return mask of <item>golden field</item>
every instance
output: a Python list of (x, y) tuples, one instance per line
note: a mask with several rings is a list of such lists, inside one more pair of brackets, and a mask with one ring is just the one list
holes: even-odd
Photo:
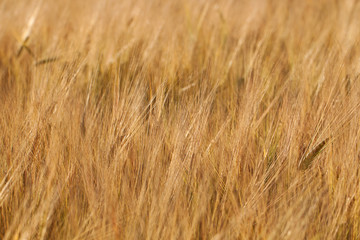
[(273, 239), (360, 239), (360, 2), (352, 0), (121, 0), (0, 0), (0, 239)]

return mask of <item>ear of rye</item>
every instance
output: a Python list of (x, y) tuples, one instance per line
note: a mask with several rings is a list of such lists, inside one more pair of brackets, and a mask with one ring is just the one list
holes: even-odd
[(321, 142), (307, 154), (303, 160), (301, 160), (299, 167), (299, 169), (304, 170), (308, 169), (311, 165), (314, 160), (320, 153), (325, 147), (327, 142), (328, 142), (329, 138), (327, 138)]

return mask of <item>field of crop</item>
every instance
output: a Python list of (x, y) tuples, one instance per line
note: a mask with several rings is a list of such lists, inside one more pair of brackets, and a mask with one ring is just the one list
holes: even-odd
[(0, 239), (10, 240), (35, 239), (256, 239), (360, 239), (360, 2), (353, 0), (101, 0), (0, 0)]

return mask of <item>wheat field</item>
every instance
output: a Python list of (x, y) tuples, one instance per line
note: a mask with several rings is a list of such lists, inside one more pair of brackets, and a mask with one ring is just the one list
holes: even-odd
[(360, 3), (354, 0), (103, 0), (0, 0), (0, 239), (214, 239), (360, 239)]

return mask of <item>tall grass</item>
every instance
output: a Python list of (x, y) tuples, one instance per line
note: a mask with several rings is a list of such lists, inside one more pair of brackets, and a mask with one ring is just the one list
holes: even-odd
[(360, 239), (360, 233), (360, 105), (360, 27), (360, 6), (356, 0), (305, 1), (275, 0), (214, 1), (114, 0), (97, 1), (65, 0), (1, 0), (0, 8), (0, 239)]

